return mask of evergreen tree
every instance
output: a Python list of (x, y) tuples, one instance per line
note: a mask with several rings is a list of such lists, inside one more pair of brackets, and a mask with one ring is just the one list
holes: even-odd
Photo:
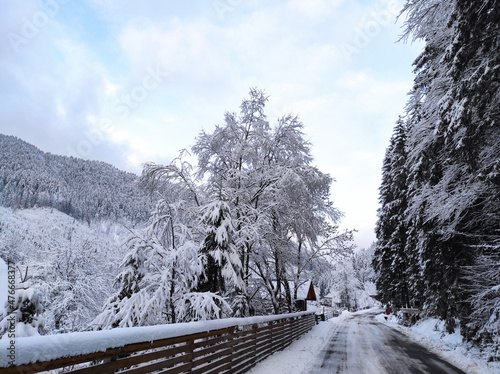
[[(101, 313), (92, 321), (91, 325), (96, 328), (105, 328), (109, 327), (114, 328), (120, 326), (125, 318), (125, 324), (131, 326), (138, 326), (140, 323), (139, 318), (140, 310), (130, 310), (129, 306), (134, 309), (137, 306), (129, 302), (131, 298), (138, 294), (141, 289), (140, 285), (145, 275), (145, 259), (148, 243), (135, 234), (128, 239), (129, 252), (125, 255), (121, 265), (123, 270), (118, 274), (113, 284), (119, 287), (119, 291), (108, 299), (105, 304)], [(122, 313), (124, 309), (129, 309), (127, 314)]]
[(231, 213), (228, 205), (222, 201), (215, 201), (202, 208), (204, 211), (201, 219), (202, 223), (205, 228), (205, 236), (201, 250), (205, 262), (204, 267), (204, 272), (201, 276), (197, 288), (199, 292), (206, 292), (208, 291), (222, 295), (226, 295), (226, 279), (230, 281), (230, 285), (234, 288), (233, 292), (237, 289), (241, 290), (243, 283), (241, 275), (241, 262), (232, 239), (233, 229)]
[(193, 228), (187, 222), (195, 222), (193, 214), (193, 205), (180, 199), (173, 203), (161, 199), (152, 214), (148, 227), (138, 234), (131, 235), (127, 244), (130, 249), (123, 264), (125, 268), (116, 280), (121, 289), (106, 304), (102, 313), (91, 324), (97, 328), (125, 327), (151, 325), (220, 317), (221, 306), (227, 307), (225, 301), (218, 295), (211, 293), (200, 295), (194, 291), (197, 287), (199, 278), (203, 270), (202, 259), (197, 241), (193, 234)]
[(382, 183), (380, 189), (380, 199), (381, 207), (378, 212), (378, 220), (376, 230), (377, 238), (374, 261), (374, 265), (377, 275), (376, 284), (380, 294), (382, 302), (397, 308), (409, 305), (408, 257), (406, 251), (407, 228), (405, 215), (407, 208), (407, 173), (406, 164), (407, 160), (406, 139), (406, 127), (404, 121), (400, 118), (397, 123), (385, 156), (382, 173)]
[(484, 347), (490, 361), (498, 361), (500, 358), (500, 353), (498, 349), (500, 346), (500, 336), (499, 332), (500, 324), (500, 253), (499, 246), (497, 245), (479, 256), (476, 260), (474, 265), (468, 268), (466, 272), (469, 284), (468, 289), (470, 296), (469, 301), (472, 307), (472, 312), (467, 320), (466, 337)]
[[(498, 250), (500, 187), (498, 175), (500, 130), (496, 122), (499, 112), (499, 48), (500, 38), (498, 21), (500, 9), (497, 1), (455, 0), (451, 1), (413, 0), (407, 2), (403, 11), (408, 15), (405, 37), (425, 40), (425, 49), (415, 62), (417, 75), (407, 108), (408, 139), (407, 144), (407, 207), (405, 215), (407, 227), (406, 248), (409, 263), (411, 304), (422, 307), (427, 314), (445, 319), (448, 332), (454, 330), (456, 318), (461, 319), (466, 335), (474, 335), (474, 331), (485, 331), (473, 321), (476, 315), (469, 302), (474, 301), (474, 307), (486, 310), (479, 305), (487, 299), (477, 296), (478, 289), (492, 287), (482, 282), (476, 282), (470, 272), (475, 270), (477, 278), (488, 274), (483, 265), (485, 258), (494, 259)], [(387, 266), (390, 257), (384, 258), (379, 252), (376, 261), (379, 267)], [(379, 222), (379, 227), (383, 228), (386, 222)], [(387, 289), (387, 285), (382, 282), (380, 287)], [(475, 330), (467, 333), (467, 326)], [(384, 180), (382, 190), (388, 185)]]
[(24, 269), (26, 273), (22, 274), (21, 269), (17, 268), (19, 272), (19, 281), (16, 281), (14, 297), (6, 301), (5, 310), (0, 316), (0, 336), (10, 332), (13, 324), (15, 331), (15, 338), (40, 335), (43, 331), (45, 321), (42, 315), (43, 311), (43, 307), (42, 302), (43, 296), (41, 292), (32, 286), (28, 274), (28, 268)]

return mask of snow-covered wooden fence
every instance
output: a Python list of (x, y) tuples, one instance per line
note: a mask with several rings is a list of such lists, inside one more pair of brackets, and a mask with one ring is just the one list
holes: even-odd
[(9, 341), (0, 340), (0, 374), (19, 373), (40, 373), (49, 371), (79, 374), (90, 373), (149, 373), (160, 370), (161, 373), (243, 373), (260, 361), (275, 352), (282, 349), (311, 329), (316, 322), (316, 317), (313, 313), (304, 312), (274, 316), (241, 318), (160, 326), (139, 327), (23, 338), (16, 339), (12, 353), (15, 357), (16, 366), (8, 366), (10, 361), (5, 361), (5, 356), (9, 349)]

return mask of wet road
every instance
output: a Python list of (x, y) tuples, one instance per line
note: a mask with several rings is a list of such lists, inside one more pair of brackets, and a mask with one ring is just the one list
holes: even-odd
[(447, 373), (465, 373), (427, 350), (423, 347), (412, 342), (401, 333), (375, 320), (375, 314), (355, 314), (339, 322), (324, 352), (323, 359), (311, 373), (326, 373), (330, 374), (343, 373), (368, 374), (389, 373), (393, 374), (420, 373), (442, 374)]

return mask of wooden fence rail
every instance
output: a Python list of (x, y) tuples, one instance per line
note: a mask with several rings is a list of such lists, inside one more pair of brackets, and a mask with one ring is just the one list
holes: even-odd
[(164, 339), (135, 343), (103, 351), (72, 357), (66, 357), (44, 362), (40, 362), (4, 368), (0, 368), (0, 374), (39, 373), (55, 370), (51, 373), (71, 373), (75, 374), (98, 373), (150, 373), (154, 372), (167, 374), (190, 373), (208, 374), (213, 373), (242, 373), (273, 353), (286, 347), (293, 341), (311, 329), (316, 322), (316, 316), (311, 313), (287, 317), (280, 315), (278, 319), (255, 324), (231, 326), (210, 331)]

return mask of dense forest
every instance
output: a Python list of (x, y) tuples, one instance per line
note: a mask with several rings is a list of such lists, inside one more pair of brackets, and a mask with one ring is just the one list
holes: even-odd
[(403, 11), (408, 15), (404, 38), (424, 40), (425, 48), (415, 61), (415, 78), (404, 115), (397, 122), (384, 160), (376, 248), (374, 264), (377, 272), (377, 285), (382, 301), (395, 308), (404, 307), (419, 307), (426, 315), (438, 317), (446, 321), (447, 331), (452, 332), (459, 323), (464, 337), (487, 348), (491, 359), (500, 359), (498, 348), (500, 343), (500, 128), (498, 123), (500, 103), (500, 35), (499, 31), (500, 5), (497, 1), (458, 0), (446, 1), (417, 0), (407, 2)]
[[(0, 316), (7, 317), (11, 311), (17, 313), (16, 337), (29, 336), (39, 333), (58, 333), (85, 330), (92, 319), (100, 312), (105, 301), (113, 291), (113, 282), (118, 272), (123, 253), (120, 243), (128, 233), (127, 229), (119, 224), (103, 220), (89, 224), (71, 217), (53, 208), (32, 208), (15, 210), (0, 206), (0, 258), (10, 265), (15, 272), (16, 290), (16, 303), (12, 305), (0, 305)], [(0, 323), (0, 335), (8, 328), (6, 317)]]
[(112, 166), (103, 162), (91, 161), (70, 157), (59, 156), (43, 152), (32, 145), (14, 137), (0, 134), (0, 204), (7, 207), (18, 208), (43, 207), (51, 207), (78, 219), (89, 222), (98, 219), (127, 220), (131, 222), (145, 221), (154, 205), (147, 193), (138, 186), (136, 175), (119, 170)]

